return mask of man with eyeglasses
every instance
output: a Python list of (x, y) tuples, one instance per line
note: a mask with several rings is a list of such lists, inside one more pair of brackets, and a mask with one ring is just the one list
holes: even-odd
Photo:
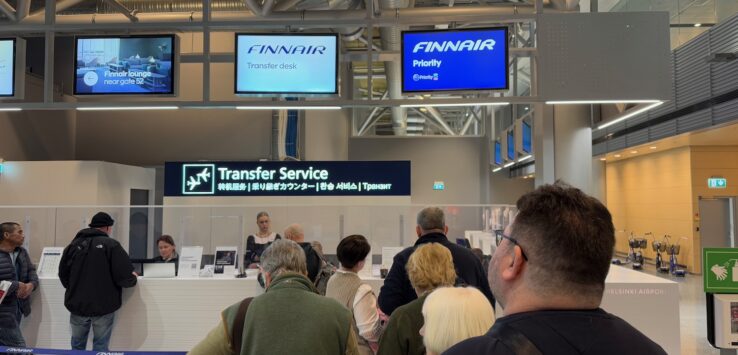
[(505, 316), (498, 319), (485, 335), (465, 340), (443, 353), (449, 355), (468, 354), (667, 354), (662, 348), (628, 323), (600, 308), (614, 245), (614, 228), (611, 216), (606, 207), (596, 199), (561, 182), (542, 186), (520, 198), (517, 202), (518, 213), (512, 225), (497, 235), (497, 248), (490, 263), (488, 275), (493, 294), (504, 310)]
[(443, 210), (437, 207), (426, 207), (418, 213), (416, 231), (418, 239), (414, 246), (406, 248), (395, 256), (391, 267), (380, 291), (378, 302), (380, 308), (385, 314), (390, 315), (397, 308), (411, 302), (417, 298), (417, 294), (411, 284), (406, 269), (406, 265), (410, 256), (418, 246), (429, 243), (439, 243), (451, 252), (455, 270), (457, 275), (457, 284), (476, 287), (484, 294), (494, 307), (495, 302), (480, 260), (469, 249), (453, 243), (445, 236), (448, 231)]

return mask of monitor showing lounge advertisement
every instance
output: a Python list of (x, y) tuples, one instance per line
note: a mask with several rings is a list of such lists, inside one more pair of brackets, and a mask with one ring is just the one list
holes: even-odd
[(16, 39), (0, 39), (0, 97), (12, 97), (15, 93), (15, 49)]
[(523, 152), (528, 154), (532, 153), (532, 132), (531, 127), (528, 123), (524, 122), (522, 122), (522, 150)]
[(328, 95), (337, 94), (338, 60), (338, 34), (332, 34), (242, 34), (236, 33), (236, 43), (235, 94), (323, 94)]
[(515, 160), (515, 148), (514, 131), (515, 130), (511, 129), (507, 132), (507, 159), (510, 160)]
[(91, 95), (170, 94), (174, 94), (174, 67), (175, 39), (174, 35), (145, 35), (140, 36), (114, 36), (76, 37), (75, 64), (76, 77), (74, 83), (74, 95)]

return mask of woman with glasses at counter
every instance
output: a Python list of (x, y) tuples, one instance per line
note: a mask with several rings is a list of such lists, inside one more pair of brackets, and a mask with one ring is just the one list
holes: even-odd
[(273, 242), (282, 238), (279, 234), (271, 231), (271, 222), (269, 214), (264, 211), (257, 213), (256, 221), (258, 226), (258, 232), (247, 237), (245, 257), (245, 262), (244, 264), (250, 268), (256, 268), (258, 263), (260, 262), (260, 257), (263, 251)]

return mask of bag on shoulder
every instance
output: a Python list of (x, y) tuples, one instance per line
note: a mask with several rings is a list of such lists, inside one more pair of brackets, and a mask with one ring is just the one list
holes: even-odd
[(315, 283), (315, 287), (323, 297), (326, 293), (327, 285), (328, 281), (332, 275), (336, 273), (337, 268), (328, 262), (321, 258), (322, 265), (320, 270), (316, 278)]

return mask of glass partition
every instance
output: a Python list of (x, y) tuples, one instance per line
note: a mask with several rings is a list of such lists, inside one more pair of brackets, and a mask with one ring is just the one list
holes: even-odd
[[(0, 206), (0, 220), (17, 222), (23, 226), (26, 238), (25, 245), (34, 261), (38, 263), (43, 247), (64, 247), (70, 243), (80, 229), (86, 228), (92, 216), (100, 210), (110, 214), (116, 222), (111, 236), (120, 242), (127, 251), (133, 245), (147, 245), (145, 255), (132, 255), (132, 258), (150, 258), (158, 255), (156, 240), (162, 234), (172, 235), (178, 250), (183, 246), (202, 246), (204, 255), (213, 254), (217, 246), (236, 246), (242, 254), (246, 236), (257, 233), (256, 215), (262, 211), (268, 212), (271, 218), (271, 230), (281, 235), (288, 225), (298, 223), (304, 228), (306, 242), (317, 241), (321, 243), (325, 254), (330, 258), (336, 253), (336, 248), (341, 238), (353, 234), (362, 234), (370, 241), (376, 264), (381, 256), (383, 247), (412, 246), (417, 238), (416, 227), (416, 215), (426, 205), (375, 205), (371, 206), (323, 205), (272, 205), (268, 206), (95, 206), (73, 207), (32, 207)], [(473, 232), (491, 232), (496, 229), (503, 229), (515, 215), (515, 206), (501, 205), (453, 205), (441, 207), (445, 210), (446, 223), (449, 228), (448, 237), (452, 242), (466, 238), (474, 246), (482, 248), (484, 253), (489, 254), (494, 246), (474, 239)]]

